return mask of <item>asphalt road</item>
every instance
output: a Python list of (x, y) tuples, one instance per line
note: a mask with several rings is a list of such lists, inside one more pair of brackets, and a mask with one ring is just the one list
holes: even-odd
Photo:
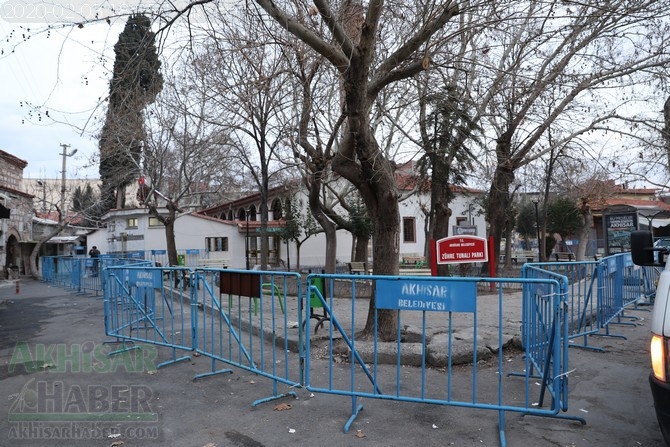
[[(498, 412), (445, 406), (359, 399), (365, 407), (347, 434), (342, 430), (352, 409), (351, 399), (342, 396), (314, 395), (303, 389), (293, 390), (297, 395), (251, 407), (251, 403), (272, 393), (271, 381), (241, 370), (193, 381), (193, 375), (211, 370), (211, 360), (199, 357), (156, 370), (153, 365), (170, 357), (170, 349), (147, 346), (111, 362), (105, 353), (119, 346), (105, 343), (102, 299), (78, 294), (34, 281), (22, 280), (19, 294), (11, 283), (0, 287), (0, 397), (7, 402), (0, 415), (0, 446), (127, 446), (250, 447), (296, 445), (327, 446), (500, 446)], [(649, 368), (648, 347), (650, 311), (644, 309), (627, 311), (626, 315), (637, 318), (609, 328), (610, 332), (627, 338), (593, 336), (589, 344), (604, 348), (605, 352), (570, 349), (569, 408), (566, 414), (584, 417), (587, 424), (553, 418), (525, 417), (507, 411), (503, 427), (507, 446), (664, 446), (656, 421), (648, 381)], [(76, 421), (78, 413), (97, 413), (106, 415), (101, 421)], [(482, 365), (481, 381), (495, 380), (495, 366)], [(522, 352), (510, 352), (508, 361), (522, 367)], [(111, 420), (114, 416), (134, 414), (135, 420)], [(41, 415), (43, 420), (27, 420), (26, 414)]]

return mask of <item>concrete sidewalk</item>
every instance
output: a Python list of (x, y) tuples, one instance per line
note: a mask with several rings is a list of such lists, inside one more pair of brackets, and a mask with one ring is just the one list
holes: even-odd
[[(347, 434), (342, 429), (351, 411), (351, 399), (294, 389), (297, 398), (287, 398), (252, 407), (250, 403), (272, 394), (272, 381), (242, 370), (194, 381), (193, 375), (211, 370), (211, 359), (192, 356), (191, 360), (156, 370), (155, 365), (172, 357), (171, 349), (146, 345), (110, 360), (105, 353), (120, 346), (105, 343), (103, 302), (101, 298), (73, 293), (35, 281), (21, 280), (18, 295), (12, 283), (0, 286), (0, 395), (8, 402), (0, 416), (0, 446), (219, 446), (405, 446), (499, 446), (498, 412), (445, 406), (363, 399), (364, 409)], [(526, 417), (507, 411), (505, 429), (508, 446), (662, 446), (662, 439), (656, 423), (647, 378), (649, 374), (647, 312), (638, 310), (629, 312), (638, 319), (616, 328), (617, 333), (628, 338), (593, 337), (593, 343), (607, 350), (602, 353), (584, 350), (570, 350), (570, 413), (586, 417), (587, 425), (556, 419)], [(520, 314), (505, 314), (503, 332), (512, 339), (519, 333)], [(444, 314), (428, 321), (434, 341), (445, 328)], [(481, 381), (496, 381), (496, 365), (481, 366)], [(512, 368), (523, 369), (523, 355), (518, 351), (505, 358)], [(480, 307), (481, 317), (497, 322), (498, 316), (483, 303)], [(514, 294), (504, 297), (506, 309), (519, 305)], [(454, 331), (467, 330), (468, 320), (459, 318)], [(484, 339), (498, 330), (497, 323), (480, 333)], [(417, 368), (405, 367), (402, 374), (410, 376)], [(41, 420), (27, 420), (26, 414), (39, 414)], [(92, 414), (102, 416), (98, 422), (85, 418)], [(407, 388), (417, 386), (413, 380), (406, 381)], [(416, 321), (407, 321), (408, 326), (419, 326)], [(289, 391), (279, 384), (279, 392)]]

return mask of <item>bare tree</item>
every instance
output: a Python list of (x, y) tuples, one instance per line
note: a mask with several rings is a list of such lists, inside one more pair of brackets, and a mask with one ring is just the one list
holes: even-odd
[(218, 113), (209, 117), (209, 121), (227, 129), (239, 164), (244, 168), (244, 174), (260, 195), (261, 240), (260, 263), (262, 269), (267, 269), (269, 244), (267, 230), (268, 218), (268, 192), (273, 183), (285, 180), (281, 173), (283, 169), (291, 168), (291, 151), (285, 141), (295, 122), (291, 117), (293, 92), (285, 88), (290, 78), (288, 60), (282, 46), (268, 39), (268, 34), (258, 29), (258, 25), (249, 15), (239, 14), (232, 20), (230, 14), (219, 18), (219, 24), (205, 40), (204, 49), (197, 57), (196, 65), (211, 90), (208, 101), (218, 109)]
[(174, 228), (175, 220), (180, 216), (209, 204), (210, 197), (220, 197), (221, 190), (235, 183), (233, 158), (230, 154), (232, 150), (226, 129), (209, 123), (210, 112), (206, 98), (207, 92), (201, 83), (190, 83), (184, 87), (172, 77), (148, 114), (147, 144), (143, 149), (142, 163), (138, 168), (142, 173), (140, 179), (139, 200), (165, 227), (169, 265), (178, 265)]
[[(425, 50), (430, 39), (459, 11), (456, 2), (431, 4), (433, 13), (418, 14), (402, 18), (395, 16), (393, 7), (381, 2), (373, 2), (366, 5), (347, 1), (334, 5), (324, 1), (315, 1), (313, 12), (327, 25), (325, 30), (304, 18), (313, 6), (304, 2), (278, 4), (269, 0), (256, 1), (271, 19), (321, 55), (339, 72), (342, 89), (346, 125), (342, 128), (341, 139), (333, 160), (333, 170), (348, 180), (359, 190), (374, 224), (373, 235), (373, 271), (378, 274), (398, 274), (399, 209), (393, 161), (386, 157), (381, 149), (373, 132), (370, 111), (380, 92), (394, 82), (411, 77), (430, 66), (430, 56)], [(400, 36), (389, 53), (379, 54), (378, 32), (391, 30), (394, 23), (405, 29), (413, 28), (413, 34)], [(397, 323), (396, 312), (379, 310), (379, 333), (382, 339), (394, 339)], [(372, 319), (375, 304), (372, 298), (365, 333), (370, 334), (373, 329)]]
[[(645, 24), (667, 16), (667, 7), (658, 2), (624, 2), (614, 1), (567, 4), (556, 2), (531, 3), (522, 10), (496, 8), (496, 13), (506, 18), (490, 31), (492, 42), (501, 42), (499, 49), (490, 51), (491, 70), (490, 83), (485, 84), (488, 94), (485, 104), (489, 111), (489, 125), (496, 133), (493, 161), (495, 167), (490, 188), (487, 214), (491, 235), (499, 242), (506, 220), (505, 211), (511, 204), (510, 190), (515, 178), (515, 171), (555, 147), (563, 147), (566, 142), (600, 129), (621, 102), (605, 99), (604, 87), (611, 85), (625, 86), (636, 75), (666, 64), (669, 59), (665, 51), (670, 34), (658, 33), (643, 39), (634, 38)], [(562, 137), (549, 144), (546, 137), (549, 126), (565, 129)], [(495, 243), (497, 257), (499, 244)]]

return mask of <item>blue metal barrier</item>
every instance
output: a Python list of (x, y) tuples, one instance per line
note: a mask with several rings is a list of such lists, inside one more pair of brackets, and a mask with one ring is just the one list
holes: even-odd
[[(352, 413), (344, 428), (346, 432), (362, 408), (356, 400), (361, 397), (486, 409), (498, 411), (501, 443), (505, 445), (504, 416), (507, 411), (539, 416), (561, 417), (586, 423), (582, 418), (557, 414), (567, 409), (567, 388), (568, 360), (565, 291), (566, 280), (558, 275), (542, 279), (511, 279), (366, 276), (322, 275), (308, 275), (308, 295), (316, 294), (330, 320), (326, 344), (327, 365), (313, 361), (311, 338), (306, 339), (306, 388), (311, 391), (347, 396), (352, 398)], [(510, 318), (518, 320), (521, 308), (524, 346), (526, 350), (526, 366), (523, 372), (506, 374), (507, 363), (503, 355), (503, 328)], [(409, 347), (403, 346), (401, 329), (407, 324), (416, 325), (420, 331), (419, 352), (413, 353), (420, 360), (416, 374), (421, 386), (413, 392), (403, 385), (406, 379), (401, 360)], [(498, 347), (495, 354), (498, 368), (494, 395), (477, 387), (480, 373), (478, 362), (483, 346), (483, 327), (491, 344)], [(396, 314), (398, 331), (394, 342), (382, 342), (378, 336), (379, 309), (390, 309)], [(371, 285), (375, 291), (374, 329), (368, 342), (359, 341), (356, 336), (365, 327), (369, 298), (358, 291)], [(461, 356), (464, 342), (470, 357), (464, 360), (471, 372), (469, 378), (456, 384), (453, 373), (456, 357)], [(443, 355), (428, 352), (428, 327), (440, 326)], [(524, 291), (511, 315), (506, 307), (509, 300), (503, 292), (504, 286), (521, 285)], [(509, 381), (518, 382), (518, 378), (524, 381), (515, 392), (506, 393)], [(380, 356), (394, 356), (393, 366), (381, 365)], [(498, 293), (480, 295), (477, 289), (490, 290), (492, 285), (497, 287)], [(337, 358), (347, 352), (351, 362), (345, 366)], [(551, 396), (551, 404), (542, 408), (545, 392)], [(432, 368), (439, 356), (444, 363), (439, 369)], [(306, 318), (306, 334), (310, 334), (310, 319)], [(325, 287), (316, 286), (318, 280), (324, 280)], [(538, 390), (535, 383), (539, 380), (543, 386)]]
[(50, 256), (46, 256), (41, 258), (40, 263), (41, 261), (42, 281), (49, 283), (55, 283), (56, 271), (55, 262), (55, 258)]
[(656, 294), (656, 288), (661, 272), (659, 267), (642, 267), (643, 288), (644, 304), (650, 305), (654, 303)]
[(98, 258), (91, 258), (83, 256), (46, 256), (41, 258), (42, 274), (42, 279), (44, 282), (51, 283), (74, 290), (79, 293), (92, 293), (97, 296), (103, 292), (103, 286), (101, 272), (108, 267), (118, 265), (124, 265), (147, 266), (151, 265), (151, 261), (149, 261), (127, 258), (119, 258), (109, 255), (102, 255)]
[(296, 298), (303, 294), (300, 274), (288, 273), (219, 269), (197, 269), (194, 274), (197, 287), (193, 287), (193, 301), (198, 307), (197, 335), (193, 350), (212, 359), (211, 372), (197, 375), (196, 378), (230, 372), (229, 369), (217, 370), (217, 362), (237, 367), (271, 379), (273, 383), (272, 396), (253, 402), (254, 406), (295, 392), (280, 393), (278, 389), (279, 382), (296, 388), (303, 383), (302, 360), (302, 302)]
[[(556, 278), (556, 274), (566, 278), (567, 316), (568, 337), (572, 342), (571, 346), (576, 346), (598, 350), (603, 349), (589, 345), (589, 336), (598, 332), (601, 327), (598, 320), (599, 310), (599, 281), (600, 275), (599, 262), (591, 261), (581, 262), (563, 262), (527, 263), (522, 268), (521, 277), (526, 278)], [(581, 344), (575, 343), (577, 339), (581, 340)]]
[[(191, 351), (194, 341), (192, 317), (193, 307), (186, 279), (190, 276), (189, 270), (181, 268), (152, 268), (133, 266), (111, 266), (103, 270), (105, 288), (104, 297), (106, 334), (118, 342), (137, 341), (172, 348), (172, 356), (170, 360), (157, 365), (158, 369), (162, 366), (191, 358), (187, 356), (177, 357), (177, 350)], [(112, 354), (128, 350), (124, 348)]]
[[(516, 279), (309, 274), (304, 288), (299, 274), (240, 270), (105, 266), (103, 272), (106, 333), (120, 342), (137, 341), (172, 348), (172, 358), (159, 366), (190, 358), (177, 356), (177, 351), (194, 351), (211, 359), (211, 371), (194, 376), (200, 378), (231, 372), (230, 365), (273, 380), (271, 397), (254, 401), (253, 405), (292, 394), (291, 387), (305, 386), (307, 390), (351, 397), (351, 414), (344, 428), (348, 430), (360, 411), (359, 397), (494, 410), (499, 414), (500, 440), (505, 447), (505, 412), (585, 421), (581, 418), (562, 414), (568, 410), (568, 345), (581, 337), (588, 348), (588, 337), (619, 318), (625, 309), (656, 289), (652, 272), (633, 266), (624, 255), (616, 255), (597, 262), (567, 262), (524, 265), (522, 278)], [(521, 373), (510, 369), (502, 349), (510, 332), (520, 336), (525, 355)], [(397, 324), (396, 342), (384, 342), (379, 339), (379, 312), (383, 309), (392, 311)], [(358, 336), (366, 325), (372, 292), (375, 300), (370, 340), (362, 341)], [(490, 354), (498, 367), (494, 378), (481, 379), (487, 370), (478, 362)], [(413, 349), (403, 342), (406, 326), (416, 327), (420, 338)], [(43, 262), (45, 277), (57, 277), (55, 263)], [(418, 361), (416, 370), (409, 375), (405, 366), (408, 355)], [(482, 380), (494, 380), (495, 386), (479, 387)], [(289, 392), (279, 392), (279, 384), (287, 385)], [(312, 324), (324, 329), (312, 335)], [(313, 308), (323, 309), (323, 315), (314, 315)], [(63, 271), (73, 270), (64, 260)], [(462, 365), (456, 375), (454, 365)]]

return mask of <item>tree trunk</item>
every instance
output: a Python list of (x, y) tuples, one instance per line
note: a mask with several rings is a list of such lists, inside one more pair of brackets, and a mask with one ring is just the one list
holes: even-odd
[(164, 222), (166, 238), (166, 242), (169, 265), (172, 266), (178, 266), (178, 257), (176, 244), (175, 237), (175, 219), (172, 217), (168, 217)]
[(364, 262), (368, 262), (368, 251), (369, 237), (365, 236), (357, 235), (359, 236), (355, 236), (355, 241), (353, 261)]
[(582, 261), (586, 259), (586, 249), (588, 245), (590, 231), (593, 225), (593, 216), (590, 209), (589, 205), (584, 205), (581, 210), (582, 215), (583, 219), (583, 226), (578, 230), (577, 235), (579, 242), (577, 247), (577, 251), (575, 255), (577, 261)]
[(487, 216), (489, 226), (489, 235), (493, 237), (493, 241), (494, 248), (493, 259), (500, 259), (500, 243), (502, 239), (502, 235), (507, 225), (507, 220), (506, 213), (509, 206), (509, 188), (514, 179), (513, 170), (503, 165), (499, 164), (494, 174), (489, 194)]

